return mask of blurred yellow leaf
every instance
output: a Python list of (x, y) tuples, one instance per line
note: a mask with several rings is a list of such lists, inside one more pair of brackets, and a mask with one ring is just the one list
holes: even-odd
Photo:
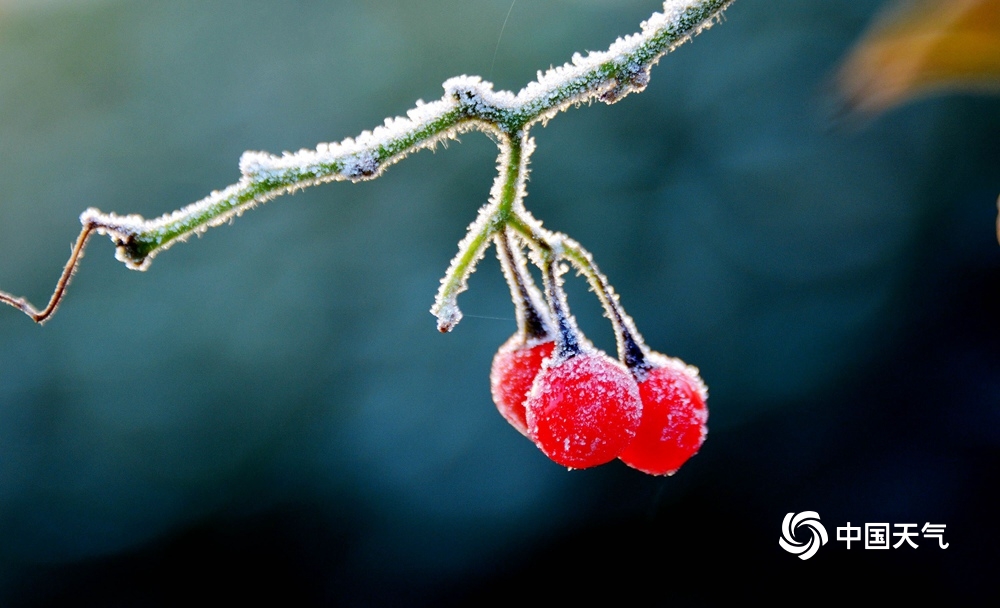
[(963, 90), (1000, 92), (1000, 0), (913, 0), (899, 3), (881, 17), (856, 45), (844, 62), (837, 76), (838, 86), (850, 109), (867, 114), (877, 114), (915, 97), (938, 91)]

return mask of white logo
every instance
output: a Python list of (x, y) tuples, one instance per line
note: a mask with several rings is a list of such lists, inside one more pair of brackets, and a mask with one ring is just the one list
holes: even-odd
[[(828, 537), (825, 528), (819, 520), (818, 512), (806, 511), (798, 514), (789, 513), (785, 516), (782, 525), (782, 536), (779, 540), (779, 545), (788, 552), (797, 555), (801, 560), (806, 560), (814, 556), (820, 547), (828, 542)], [(807, 527), (810, 532), (811, 536), (808, 542), (799, 542), (795, 537), (794, 533), (800, 526)]]

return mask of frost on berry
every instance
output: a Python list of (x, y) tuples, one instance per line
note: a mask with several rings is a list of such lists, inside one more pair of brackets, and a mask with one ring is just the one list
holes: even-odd
[(616, 458), (634, 437), (640, 422), (642, 405), (636, 383), (625, 366), (598, 351), (588, 349), (573, 356), (549, 360), (535, 381), (526, 403), (526, 417), (529, 436), (550, 459), (569, 468), (586, 468), (606, 463)]
[(492, 397), (502, 416), (523, 435), (528, 436), (525, 405), (528, 394), (546, 359), (551, 356), (555, 343), (551, 338), (543, 342), (526, 342), (521, 334), (515, 334), (500, 348), (494, 358), (490, 376)]
[(699, 450), (707, 434), (707, 390), (696, 369), (679, 360), (650, 352), (648, 361), (651, 365), (638, 387), (643, 406), (642, 420), (635, 438), (621, 454), (620, 459), (631, 467), (652, 475), (672, 475), (692, 456)]

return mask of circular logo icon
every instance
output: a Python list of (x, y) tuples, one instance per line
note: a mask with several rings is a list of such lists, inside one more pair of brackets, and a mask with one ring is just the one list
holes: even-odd
[[(782, 525), (782, 535), (779, 539), (779, 545), (788, 552), (798, 556), (801, 560), (806, 560), (814, 556), (820, 547), (828, 542), (828, 536), (817, 512), (811, 511), (806, 511), (798, 514), (789, 513), (784, 517)], [(796, 532), (800, 532), (800, 538), (809, 533), (809, 538), (802, 542), (796, 536)]]

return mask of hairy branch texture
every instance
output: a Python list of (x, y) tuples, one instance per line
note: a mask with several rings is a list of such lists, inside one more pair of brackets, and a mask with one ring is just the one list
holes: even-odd
[(498, 173), (488, 204), (481, 209), (443, 279), (432, 311), (437, 317), (440, 331), (450, 331), (462, 317), (455, 300), (494, 237), (508, 226), (536, 250), (550, 251), (571, 261), (586, 275), (607, 307), (615, 298), (584, 249), (562, 236), (545, 231), (523, 206), (528, 161), (535, 145), (528, 131), (537, 123), (543, 124), (566, 108), (596, 99), (611, 104), (632, 92), (642, 91), (649, 80), (649, 71), (659, 58), (711, 25), (733, 0), (666, 0), (662, 13), (655, 13), (641, 25), (641, 32), (619, 39), (606, 51), (574, 56), (571, 62), (541, 74), (518, 93), (493, 90), (493, 85), (477, 77), (461, 76), (445, 81), (443, 98), (428, 104), (419, 100), (406, 116), (386, 120), (385, 124), (351, 139), (277, 156), (261, 152), (245, 152), (240, 161), (240, 181), (199, 201), (155, 219), (105, 213), (91, 207), (81, 214), (82, 230), (48, 304), (39, 311), (25, 299), (0, 291), (0, 300), (23, 311), (40, 324), (55, 312), (77, 267), (88, 239), (93, 232), (109, 236), (116, 247), (116, 257), (131, 269), (146, 270), (156, 254), (174, 244), (227, 221), (258, 204), (309, 186), (335, 181), (362, 181), (376, 178), (387, 168), (415, 150), (433, 147), (440, 141), (474, 129), (492, 134), (499, 145)]

